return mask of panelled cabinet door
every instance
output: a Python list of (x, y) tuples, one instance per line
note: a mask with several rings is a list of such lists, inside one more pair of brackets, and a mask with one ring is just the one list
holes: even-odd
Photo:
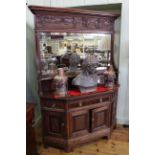
[(106, 105), (106, 106), (94, 109), (91, 111), (91, 131), (94, 131), (106, 128), (109, 128), (110, 126), (110, 104)]
[(64, 113), (59, 112), (47, 111), (42, 113), (43, 115), (43, 119), (44, 135), (48, 136), (49, 135), (59, 137), (64, 137), (65, 133), (65, 117)]
[(71, 122), (70, 127), (70, 133), (71, 137), (83, 135), (89, 132), (89, 111), (87, 110), (81, 110), (83, 111), (71, 112), (70, 115), (70, 124)]

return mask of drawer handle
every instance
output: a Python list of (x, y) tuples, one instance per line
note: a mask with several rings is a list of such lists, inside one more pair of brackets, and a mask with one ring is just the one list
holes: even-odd
[(64, 123), (62, 123), (61, 125), (63, 128), (64, 124)]
[(79, 107), (83, 106), (82, 105), (81, 101), (79, 104)]
[(53, 109), (56, 105), (54, 104), (52, 104)]

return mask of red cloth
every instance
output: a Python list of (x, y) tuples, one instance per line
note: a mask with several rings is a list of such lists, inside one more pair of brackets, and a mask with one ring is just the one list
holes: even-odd
[[(94, 92), (84, 93), (82, 93), (78, 90), (69, 90), (68, 93), (69, 96), (80, 96), (81, 95), (94, 93)], [(103, 92), (111, 89), (113, 88), (107, 88), (102, 86), (98, 86), (95, 92), (96, 92)]]

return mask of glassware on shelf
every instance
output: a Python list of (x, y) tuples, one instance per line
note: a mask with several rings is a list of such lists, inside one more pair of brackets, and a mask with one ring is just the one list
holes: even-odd
[(98, 74), (97, 79), (97, 83), (99, 86), (103, 86), (105, 83), (105, 78), (103, 72), (102, 74)]
[(56, 64), (52, 63), (50, 63), (49, 66), (50, 73), (50, 77), (52, 77), (56, 75), (57, 73), (57, 68)]

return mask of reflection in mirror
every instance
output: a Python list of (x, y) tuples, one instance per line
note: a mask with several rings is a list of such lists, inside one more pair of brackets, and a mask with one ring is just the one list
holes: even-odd
[(98, 69), (97, 67), (98, 71), (101, 68), (105, 68), (110, 65), (111, 55), (111, 34), (93, 33), (45, 33), (41, 32), (40, 35), (40, 53), (42, 68), (42, 75), (54, 74), (53, 73), (53, 68), (60, 67), (65, 67), (66, 70), (70, 68), (70, 57), (74, 52), (77, 55), (74, 54), (74, 58), (79, 59), (79, 60), (77, 65), (80, 70), (81, 64), (83, 62), (87, 55), (92, 54), (96, 56), (99, 62)]

